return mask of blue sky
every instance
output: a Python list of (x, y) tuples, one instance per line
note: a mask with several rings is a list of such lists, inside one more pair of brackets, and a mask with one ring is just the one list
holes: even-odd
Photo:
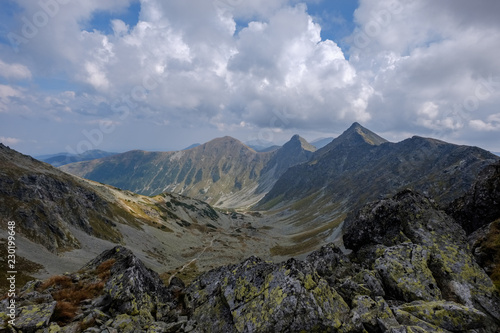
[(456, 143), (480, 146), (493, 151), (500, 151), (500, 22), (500, 3), (492, 0), (471, 1), (391, 0), (374, 1), (324, 0), (213, 0), (131, 1), (6, 0), (0, 3), (0, 141), (22, 152), (34, 155), (65, 151), (80, 152), (87, 149), (122, 151), (133, 149), (174, 150), (228, 134), (244, 141), (281, 144), (297, 133), (308, 139), (338, 135), (356, 121), (392, 141), (398, 141), (414, 135), (434, 137)]

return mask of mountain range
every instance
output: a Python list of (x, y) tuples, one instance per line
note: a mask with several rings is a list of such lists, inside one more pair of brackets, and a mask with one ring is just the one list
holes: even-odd
[(235, 139), (229, 137), (219, 138), (187, 151), (158, 153), (135, 151), (95, 160), (66, 165), (60, 169), (73, 174), (145, 195), (154, 195), (167, 191), (178, 193), (202, 200), (219, 207), (267, 210), (283, 210), (292, 213), (302, 207), (298, 220), (327, 219), (339, 216), (356, 205), (387, 195), (391, 195), (404, 188), (411, 188), (433, 196), (442, 203), (450, 202), (466, 191), (483, 167), (498, 160), (498, 156), (476, 147), (460, 146), (429, 138), (413, 137), (397, 143), (390, 142), (355, 122), (349, 129), (319, 150), (297, 135), (279, 149), (267, 152), (257, 152)]
[(315, 148), (298, 136), (294, 136), (287, 144), (277, 150), (266, 152), (257, 152), (232, 137), (219, 138), (188, 150), (172, 152), (158, 152), (132, 151), (96, 160), (65, 165), (62, 170), (85, 178), (104, 183), (145, 195), (155, 195), (169, 191), (196, 198), (217, 206), (229, 208), (249, 206), (256, 203), (286, 170), (292, 165), (307, 161)]
[(35, 156), (35, 158), (39, 160), (50, 164), (56, 167), (62, 166), (68, 164), (83, 161), (87, 161), (91, 160), (105, 157), (115, 155), (116, 153), (107, 152), (100, 150), (89, 150), (80, 154), (60, 153), (56, 154), (48, 155)]
[(269, 208), (306, 199), (312, 203), (319, 202), (323, 207), (331, 203), (348, 202), (350, 206), (355, 206), (387, 195), (391, 195), (405, 188), (410, 188), (431, 196), (443, 204), (448, 203), (460, 196), (470, 187), (481, 169), (498, 160), (498, 157), (482, 149), (475, 147), (455, 145), (434, 139), (415, 136), (397, 143), (391, 143), (356, 123), (341, 135), (323, 148), (314, 153), (308, 162), (293, 166), (287, 170), (259, 203), (258, 207), (265, 207)]

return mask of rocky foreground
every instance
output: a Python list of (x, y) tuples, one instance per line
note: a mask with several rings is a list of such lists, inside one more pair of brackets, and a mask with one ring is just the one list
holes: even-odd
[(344, 242), (353, 252), (347, 256), (332, 244), (310, 254), (305, 261), (291, 259), (278, 265), (252, 257), (237, 265), (221, 267), (203, 274), (187, 287), (175, 277), (167, 287), (157, 274), (150, 270), (127, 249), (119, 246), (103, 253), (76, 273), (56, 276), (46, 281), (33, 281), (24, 286), (16, 300), (17, 309), (14, 328), (8, 325), (8, 299), (2, 301), (2, 315), (6, 322), (1, 328), (8, 332), (256, 332), (496, 332), (500, 327), (500, 297), (492, 282), (471, 254), (463, 228), (444, 212), (438, 209), (431, 200), (417, 193), (404, 191), (391, 198), (370, 204), (348, 219)]

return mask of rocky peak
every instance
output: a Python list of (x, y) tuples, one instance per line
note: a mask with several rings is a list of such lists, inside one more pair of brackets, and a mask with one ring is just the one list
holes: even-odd
[(316, 148), (310, 144), (303, 138), (298, 135), (294, 135), (289, 141), (276, 151), (275, 151), (273, 156), (262, 171), (262, 175), (266, 175), (274, 181), (291, 167), (295, 165), (309, 161), (311, 157), (316, 150)]
[(303, 138), (296, 134), (284, 145), (283, 144), (283, 148), (290, 149), (297, 148), (308, 151), (313, 152), (317, 150), (314, 146), (309, 143)]
[(323, 153), (331, 150), (335, 148), (340, 146), (345, 147), (351, 147), (369, 144), (367, 145), (377, 146), (388, 141), (375, 133), (367, 129), (359, 124), (360, 123), (355, 122), (345, 131), (342, 134), (320, 150)]
[(251, 151), (255, 153), (255, 151), (240, 141), (234, 138), (229, 136), (224, 136), (226, 137), (217, 138), (210, 141), (194, 148), (194, 150), (199, 150), (204, 151), (215, 150), (223, 152), (224, 151), (229, 151), (235, 149), (242, 149)]

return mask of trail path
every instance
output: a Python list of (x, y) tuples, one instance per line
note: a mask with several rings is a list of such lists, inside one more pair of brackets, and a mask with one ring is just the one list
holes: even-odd
[(172, 279), (178, 274), (182, 272), (194, 262), (198, 260), (204, 253), (207, 249), (213, 246), (214, 241), (215, 241), (218, 239), (214, 237), (210, 242), (210, 244), (204, 247), (202, 251), (198, 254), (198, 256), (182, 266), (182, 268), (176, 272), (171, 276), (170, 277), (168, 282), (169, 282), (170, 285)]

